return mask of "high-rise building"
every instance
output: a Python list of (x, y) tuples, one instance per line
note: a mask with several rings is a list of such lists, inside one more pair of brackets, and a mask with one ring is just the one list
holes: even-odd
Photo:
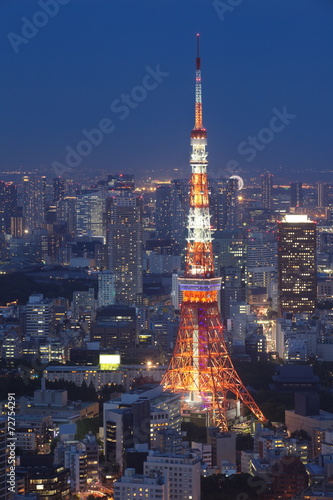
[(278, 274), (279, 296), (279, 313), (312, 313), (315, 309), (317, 298), (316, 255), (316, 223), (308, 219), (307, 215), (286, 215), (283, 221), (278, 223)]
[(324, 208), (329, 206), (328, 194), (329, 192), (329, 185), (326, 183), (322, 182), (318, 182), (317, 185), (317, 207), (320, 208)]
[(157, 471), (164, 475), (165, 473), (168, 478), (169, 498), (187, 500), (200, 500), (201, 496), (200, 489), (200, 458), (191, 454), (185, 455), (162, 454), (150, 452), (144, 465), (144, 474), (147, 475)]
[(290, 206), (295, 208), (304, 206), (303, 205), (303, 193), (302, 182), (291, 182), (290, 186), (290, 190), (291, 202)]
[(98, 279), (98, 307), (104, 307), (115, 304), (115, 279), (114, 275), (111, 271), (106, 270), (99, 272)]
[(79, 237), (89, 236), (94, 237), (104, 237), (103, 214), (105, 210), (105, 198), (103, 190), (85, 192), (77, 196), (76, 201), (76, 236)]
[(267, 288), (272, 281), (276, 281), (277, 267), (277, 246), (275, 232), (259, 231), (249, 231), (247, 239), (247, 265), (248, 287), (252, 288), (257, 287), (265, 287)]
[(137, 330), (137, 323), (136, 308), (131, 306), (119, 304), (120, 305), (112, 305), (98, 310), (96, 316), (96, 321), (92, 324), (91, 331), (91, 340), (100, 342), (101, 348), (114, 349), (121, 352), (121, 354), (125, 354), (128, 349), (135, 347)]
[(238, 198), (238, 180), (235, 178), (231, 178), (226, 180), (225, 180), (217, 196), (218, 203), (217, 224), (217, 230), (236, 230), (238, 226), (239, 207)]
[(47, 337), (54, 335), (55, 331), (54, 301), (50, 299), (44, 299), (43, 294), (34, 294), (29, 297), (29, 300), (25, 307), (26, 309), (26, 336), (30, 338)]
[(11, 232), (11, 217), (15, 215), (15, 212), (17, 208), (17, 188), (12, 182), (8, 182), (0, 181), (0, 232), (9, 233)]
[(23, 206), (24, 228), (28, 233), (37, 228), (41, 228), (45, 221), (45, 211), (46, 189), (46, 176), (28, 175), (24, 175), (23, 180)]
[(156, 472), (152, 472), (147, 476), (139, 475), (135, 474), (135, 470), (131, 468), (127, 468), (124, 474), (121, 478), (114, 482), (114, 500), (126, 500), (140, 498), (147, 500), (166, 500), (173, 497), (168, 496), (168, 489), (167, 478), (165, 478), (160, 474)]
[(262, 206), (267, 209), (272, 209), (273, 207), (272, 191), (273, 183), (273, 175), (269, 173), (265, 172), (261, 177), (261, 190), (262, 202)]
[[(288, 455), (275, 462), (272, 467), (270, 472), (271, 478), (262, 497), (262, 500), (292, 499), (301, 498), (302, 494), (308, 485), (308, 475), (305, 465), (301, 462), (300, 457), (292, 455)], [(320, 498), (310, 496), (307, 498)]]
[(65, 194), (65, 181), (63, 178), (59, 177), (53, 179), (53, 201), (54, 203), (64, 198)]
[(172, 220), (171, 219), (172, 206), (171, 193), (171, 184), (162, 184), (156, 188), (156, 213), (155, 217), (156, 225), (156, 239), (170, 239), (171, 237)]
[(88, 291), (77, 291), (73, 293), (72, 309), (74, 318), (82, 321), (86, 321), (90, 324), (95, 318), (95, 292), (93, 288), (89, 288)]
[(181, 248), (185, 248), (187, 230), (186, 227), (188, 214), (189, 192), (189, 184), (188, 179), (175, 179), (171, 181), (171, 238), (177, 242)]
[(131, 304), (139, 303), (142, 295), (142, 262), (143, 254), (142, 250), (143, 246), (142, 239), (142, 208), (141, 199), (135, 195), (122, 195), (108, 196), (106, 206), (107, 241), (108, 249), (108, 269), (115, 275), (116, 295), (116, 302)]

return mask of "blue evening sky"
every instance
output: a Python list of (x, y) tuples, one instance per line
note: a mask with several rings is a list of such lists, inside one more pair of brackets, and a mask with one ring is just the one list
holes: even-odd
[[(68, 0), (62, 0), (57, 13), (52, 17), (36, 15), (43, 0), (0, 0), (1, 93), (0, 98), (0, 171), (38, 169), (53, 175), (51, 164), (55, 161), (65, 164), (66, 146), (74, 148), (85, 138), (81, 131), (96, 128), (102, 119), (108, 118), (113, 121), (114, 131), (103, 135), (103, 141), (83, 158), (76, 172), (133, 172), (139, 177), (166, 178), (188, 176), (189, 136), (193, 124), (194, 102), (195, 34), (200, 31), (203, 75), (204, 124), (208, 131), (210, 171), (217, 177), (225, 170), (227, 162), (234, 160), (254, 177), (264, 170), (279, 174), (281, 178), (308, 179), (320, 170), (333, 170), (332, 124), (333, 58), (333, 0), (228, 0), (217, 2), (210, 0)], [(158, 64), (162, 73), (170, 73), (121, 120), (122, 113), (111, 110), (109, 105), (142, 84), (148, 67), (155, 69)], [(241, 142), (245, 151), (248, 136), (257, 136), (262, 129), (269, 127), (275, 109), (282, 112), (284, 106), (294, 117), (278, 132), (261, 132), (266, 144), (260, 143), (252, 161), (247, 161), (252, 155), (238, 152)], [(23, 18), (46, 24), (28, 38), (18, 39), (15, 54), (13, 36), (22, 36)], [(324, 177), (330, 182), (331, 173)]]

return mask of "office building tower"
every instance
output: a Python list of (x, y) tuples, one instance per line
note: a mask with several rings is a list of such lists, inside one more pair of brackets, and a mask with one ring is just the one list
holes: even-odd
[(158, 471), (162, 475), (166, 475), (168, 479), (169, 494), (167, 498), (186, 500), (200, 500), (201, 496), (200, 487), (200, 458), (191, 454), (185, 455), (162, 454), (150, 452), (144, 465), (144, 474), (148, 476), (152, 473)]
[(91, 340), (100, 342), (100, 348), (105, 348), (120, 351), (121, 354), (125, 354), (128, 349), (135, 347), (137, 330), (137, 323), (136, 308), (126, 305), (111, 305), (97, 311), (96, 320), (91, 327)]
[(303, 193), (302, 182), (291, 182), (290, 187), (290, 191), (291, 201), (290, 206), (294, 208), (302, 207), (303, 205)]
[(87, 457), (87, 474), (88, 478), (97, 478), (99, 473), (99, 444), (97, 440), (95, 435), (90, 431), (83, 440), (83, 444), (85, 445), (85, 450)]
[(86, 291), (77, 291), (73, 293), (72, 309), (74, 318), (80, 321), (86, 321), (90, 324), (95, 318), (95, 292), (93, 288), (91, 288)]
[(175, 179), (171, 181), (171, 238), (177, 242), (182, 250), (185, 246), (187, 233), (186, 227), (188, 215), (189, 191), (189, 183), (187, 179)]
[(115, 304), (115, 279), (114, 275), (111, 271), (105, 270), (99, 273), (98, 278), (98, 307), (104, 307)]
[(54, 301), (50, 299), (44, 299), (43, 294), (34, 294), (29, 297), (29, 300), (25, 307), (26, 313), (26, 337), (32, 339), (36, 338), (53, 336), (55, 332), (55, 324)]
[(308, 485), (308, 474), (305, 466), (302, 462), (299, 456), (291, 455), (278, 459), (273, 466), (270, 473), (271, 479), (268, 483), (262, 496), (262, 500), (267, 500), (288, 499), (292, 500), (298, 498), (307, 498), (316, 499), (321, 498), (326, 499), (330, 497), (322, 494), (313, 496), (303, 495)]
[(142, 206), (141, 199), (133, 195), (124, 194), (111, 196), (107, 197), (106, 210), (106, 220), (108, 255), (108, 269), (115, 275), (116, 297), (116, 302), (127, 304), (134, 304), (140, 302), (142, 295), (142, 260), (143, 256), (142, 231)]
[(272, 191), (273, 183), (273, 175), (267, 172), (261, 176), (261, 188), (262, 204), (263, 208), (270, 209), (270, 211), (273, 207)]
[(13, 214), (10, 218), (10, 234), (11, 234), (13, 238), (21, 238), (23, 235), (23, 208), (21, 207), (16, 207)]
[(279, 313), (313, 313), (317, 300), (316, 254), (316, 223), (308, 219), (307, 215), (286, 215), (283, 221), (278, 223), (278, 276), (279, 298)]
[(156, 190), (156, 211), (155, 215), (156, 229), (156, 239), (170, 239), (171, 237), (172, 220), (171, 219), (172, 206), (171, 193), (171, 184), (163, 184), (158, 186)]
[(76, 237), (83, 237), (87, 236), (91, 237), (99, 237), (103, 238), (105, 234), (103, 222), (103, 216), (105, 209), (105, 197), (103, 189), (98, 191), (90, 191), (77, 195), (76, 200)]
[(274, 232), (260, 231), (249, 231), (247, 238), (247, 272), (248, 278), (247, 280), (249, 288), (262, 287), (267, 288), (272, 281), (276, 281), (277, 269), (277, 247), (276, 236)]
[(150, 500), (166, 500), (173, 497), (168, 496), (168, 487), (167, 478), (164, 478), (159, 472), (153, 472), (146, 476), (135, 474), (135, 469), (127, 468), (124, 474), (121, 478), (114, 482), (114, 499), (117, 500), (141, 499)]
[(23, 176), (23, 207), (24, 229), (29, 233), (38, 228), (42, 227), (45, 221), (45, 212), (46, 190), (46, 177), (31, 174)]
[(61, 199), (63, 199), (65, 195), (65, 181), (62, 177), (58, 177), (53, 179), (53, 202), (55, 203)]
[(60, 443), (60, 447), (64, 448), (62, 453), (64, 459), (58, 462), (60, 464), (64, 464), (65, 467), (70, 470), (70, 484), (72, 493), (77, 493), (86, 489), (87, 485), (87, 455), (84, 443), (76, 442), (71, 442), (66, 445), (66, 443)]
[(66, 226), (66, 232), (69, 236), (74, 237), (76, 230), (77, 215), (76, 208), (76, 196), (66, 196), (60, 199), (56, 202), (56, 214), (57, 222)]
[(139, 399), (126, 405), (128, 407), (109, 409), (105, 411), (105, 456), (107, 461), (115, 468), (119, 467), (120, 470), (123, 470), (124, 453), (126, 448), (133, 448), (135, 444), (150, 444), (150, 403), (149, 399)]
[(329, 189), (329, 185), (326, 183), (322, 182), (318, 182), (317, 185), (317, 207), (320, 208), (324, 208), (329, 206), (329, 201), (328, 197)]
[(218, 201), (217, 205), (218, 209), (217, 214), (217, 230), (236, 230), (238, 226), (239, 209), (238, 196), (238, 180), (235, 178), (231, 178), (224, 181), (217, 195), (217, 199)]
[[(36, 466), (25, 465), (26, 459), (23, 466), (22, 464), (18, 470), (18, 471), (27, 472), (28, 480), (28, 491), (32, 494), (36, 494), (38, 499), (66, 500), (70, 498), (70, 474), (69, 469), (66, 469), (63, 465), (53, 466), (40, 464)], [(45, 460), (45, 454), (42, 459), (48, 464), (49, 460)], [(27, 458), (31, 460), (31, 456)], [(23, 461), (21, 458), (21, 464)]]
[(12, 182), (8, 182), (0, 181), (0, 232), (7, 233), (11, 233), (11, 217), (15, 215), (17, 207), (17, 188)]

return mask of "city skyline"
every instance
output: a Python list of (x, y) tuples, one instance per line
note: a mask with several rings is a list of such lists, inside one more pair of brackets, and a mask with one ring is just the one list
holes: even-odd
[[(99, 128), (102, 132), (94, 137), (96, 145), (88, 146), (88, 154), (73, 162), (72, 176), (84, 173), (119, 171), (136, 172), (138, 178), (165, 175), (169, 178), (188, 177), (187, 155), (188, 147), (183, 134), (192, 127), (190, 61), (187, 56), (193, 47), (193, 37), (196, 32), (202, 33), (202, 49), (205, 53), (205, 90), (206, 124), (210, 131), (209, 138), (211, 176), (226, 177), (232, 173), (241, 171), (249, 178), (268, 170), (283, 181), (287, 172), (295, 181), (301, 171), (306, 182), (314, 179), (314, 172), (330, 171), (330, 140), (331, 118), (329, 109), (331, 70), (330, 23), (333, 11), (327, 1), (315, 6), (310, 1), (293, 3), (281, 2), (268, 8), (264, 2), (241, 2), (223, 12), (223, 2), (194, 1), (189, 9), (187, 2), (117, 2), (79, 3), (61, 1), (55, 15), (33, 16), (42, 11), (43, 0), (28, 3), (18, 0), (2, 7), (5, 14), (1, 21), (2, 49), (6, 75), (3, 80), (2, 135), (5, 139), (0, 162), (0, 171), (39, 169), (44, 173), (50, 171), (54, 162), (65, 164), (67, 146), (76, 150), (78, 145), (92, 129)], [(22, 40), (25, 22), (22, 18), (42, 24)], [(134, 92), (135, 99), (124, 105), (122, 95)], [(165, 136), (174, 144), (173, 148), (167, 147)], [(254, 145), (249, 137), (259, 137)]]

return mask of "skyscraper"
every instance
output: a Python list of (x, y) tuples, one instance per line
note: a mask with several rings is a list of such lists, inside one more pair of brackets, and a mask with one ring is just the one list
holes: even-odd
[(99, 272), (98, 279), (98, 307), (104, 307), (115, 304), (115, 281), (113, 273), (107, 270)]
[(55, 331), (54, 301), (50, 299), (44, 299), (43, 294), (34, 294), (29, 297), (29, 301), (26, 305), (26, 333), (27, 337), (32, 338), (48, 337), (54, 335)]
[(107, 237), (108, 253), (108, 269), (115, 274), (116, 296), (116, 302), (128, 304), (135, 304), (141, 300), (142, 292), (142, 208), (141, 199), (131, 194), (115, 195), (107, 197), (106, 210)]
[(290, 187), (291, 202), (290, 206), (295, 208), (304, 206), (303, 205), (303, 193), (302, 182), (291, 182)]
[(269, 173), (265, 172), (261, 177), (261, 186), (262, 204), (263, 208), (270, 209), (274, 208), (273, 207), (272, 191), (273, 181), (273, 175)]
[(218, 195), (218, 206), (217, 229), (222, 230), (228, 229), (229, 230), (236, 230), (238, 226), (239, 205), (238, 202), (238, 180), (235, 178), (231, 178), (226, 180), (225, 180), (222, 186)]
[(328, 187), (329, 187), (327, 183), (319, 182), (317, 184), (317, 207), (320, 208), (324, 208), (329, 206), (328, 195)]
[(8, 182), (0, 181), (0, 232), (9, 233), (11, 232), (11, 217), (14, 216), (17, 208), (17, 188), (12, 182)]
[(53, 179), (53, 202), (56, 202), (63, 198), (65, 195), (65, 180), (60, 177), (58, 177)]
[(171, 226), (172, 228), (171, 213), (172, 204), (171, 195), (171, 184), (162, 184), (156, 188), (156, 239), (171, 239)]
[(188, 179), (175, 179), (171, 181), (171, 238), (175, 240), (179, 244), (181, 248), (185, 248), (187, 230), (186, 226), (188, 214), (189, 192), (189, 184)]
[(286, 215), (283, 221), (278, 223), (278, 275), (279, 297), (279, 313), (313, 313), (317, 299), (316, 256), (316, 223), (308, 219), (307, 215)]
[(30, 233), (34, 229), (42, 227), (45, 220), (45, 208), (46, 186), (46, 176), (39, 176), (32, 174), (23, 176), (23, 205), (24, 229)]
[(91, 191), (85, 192), (77, 196), (76, 201), (76, 233), (77, 237), (89, 236), (100, 237), (104, 237), (103, 215), (105, 208), (105, 196), (103, 190), (93, 190)]

